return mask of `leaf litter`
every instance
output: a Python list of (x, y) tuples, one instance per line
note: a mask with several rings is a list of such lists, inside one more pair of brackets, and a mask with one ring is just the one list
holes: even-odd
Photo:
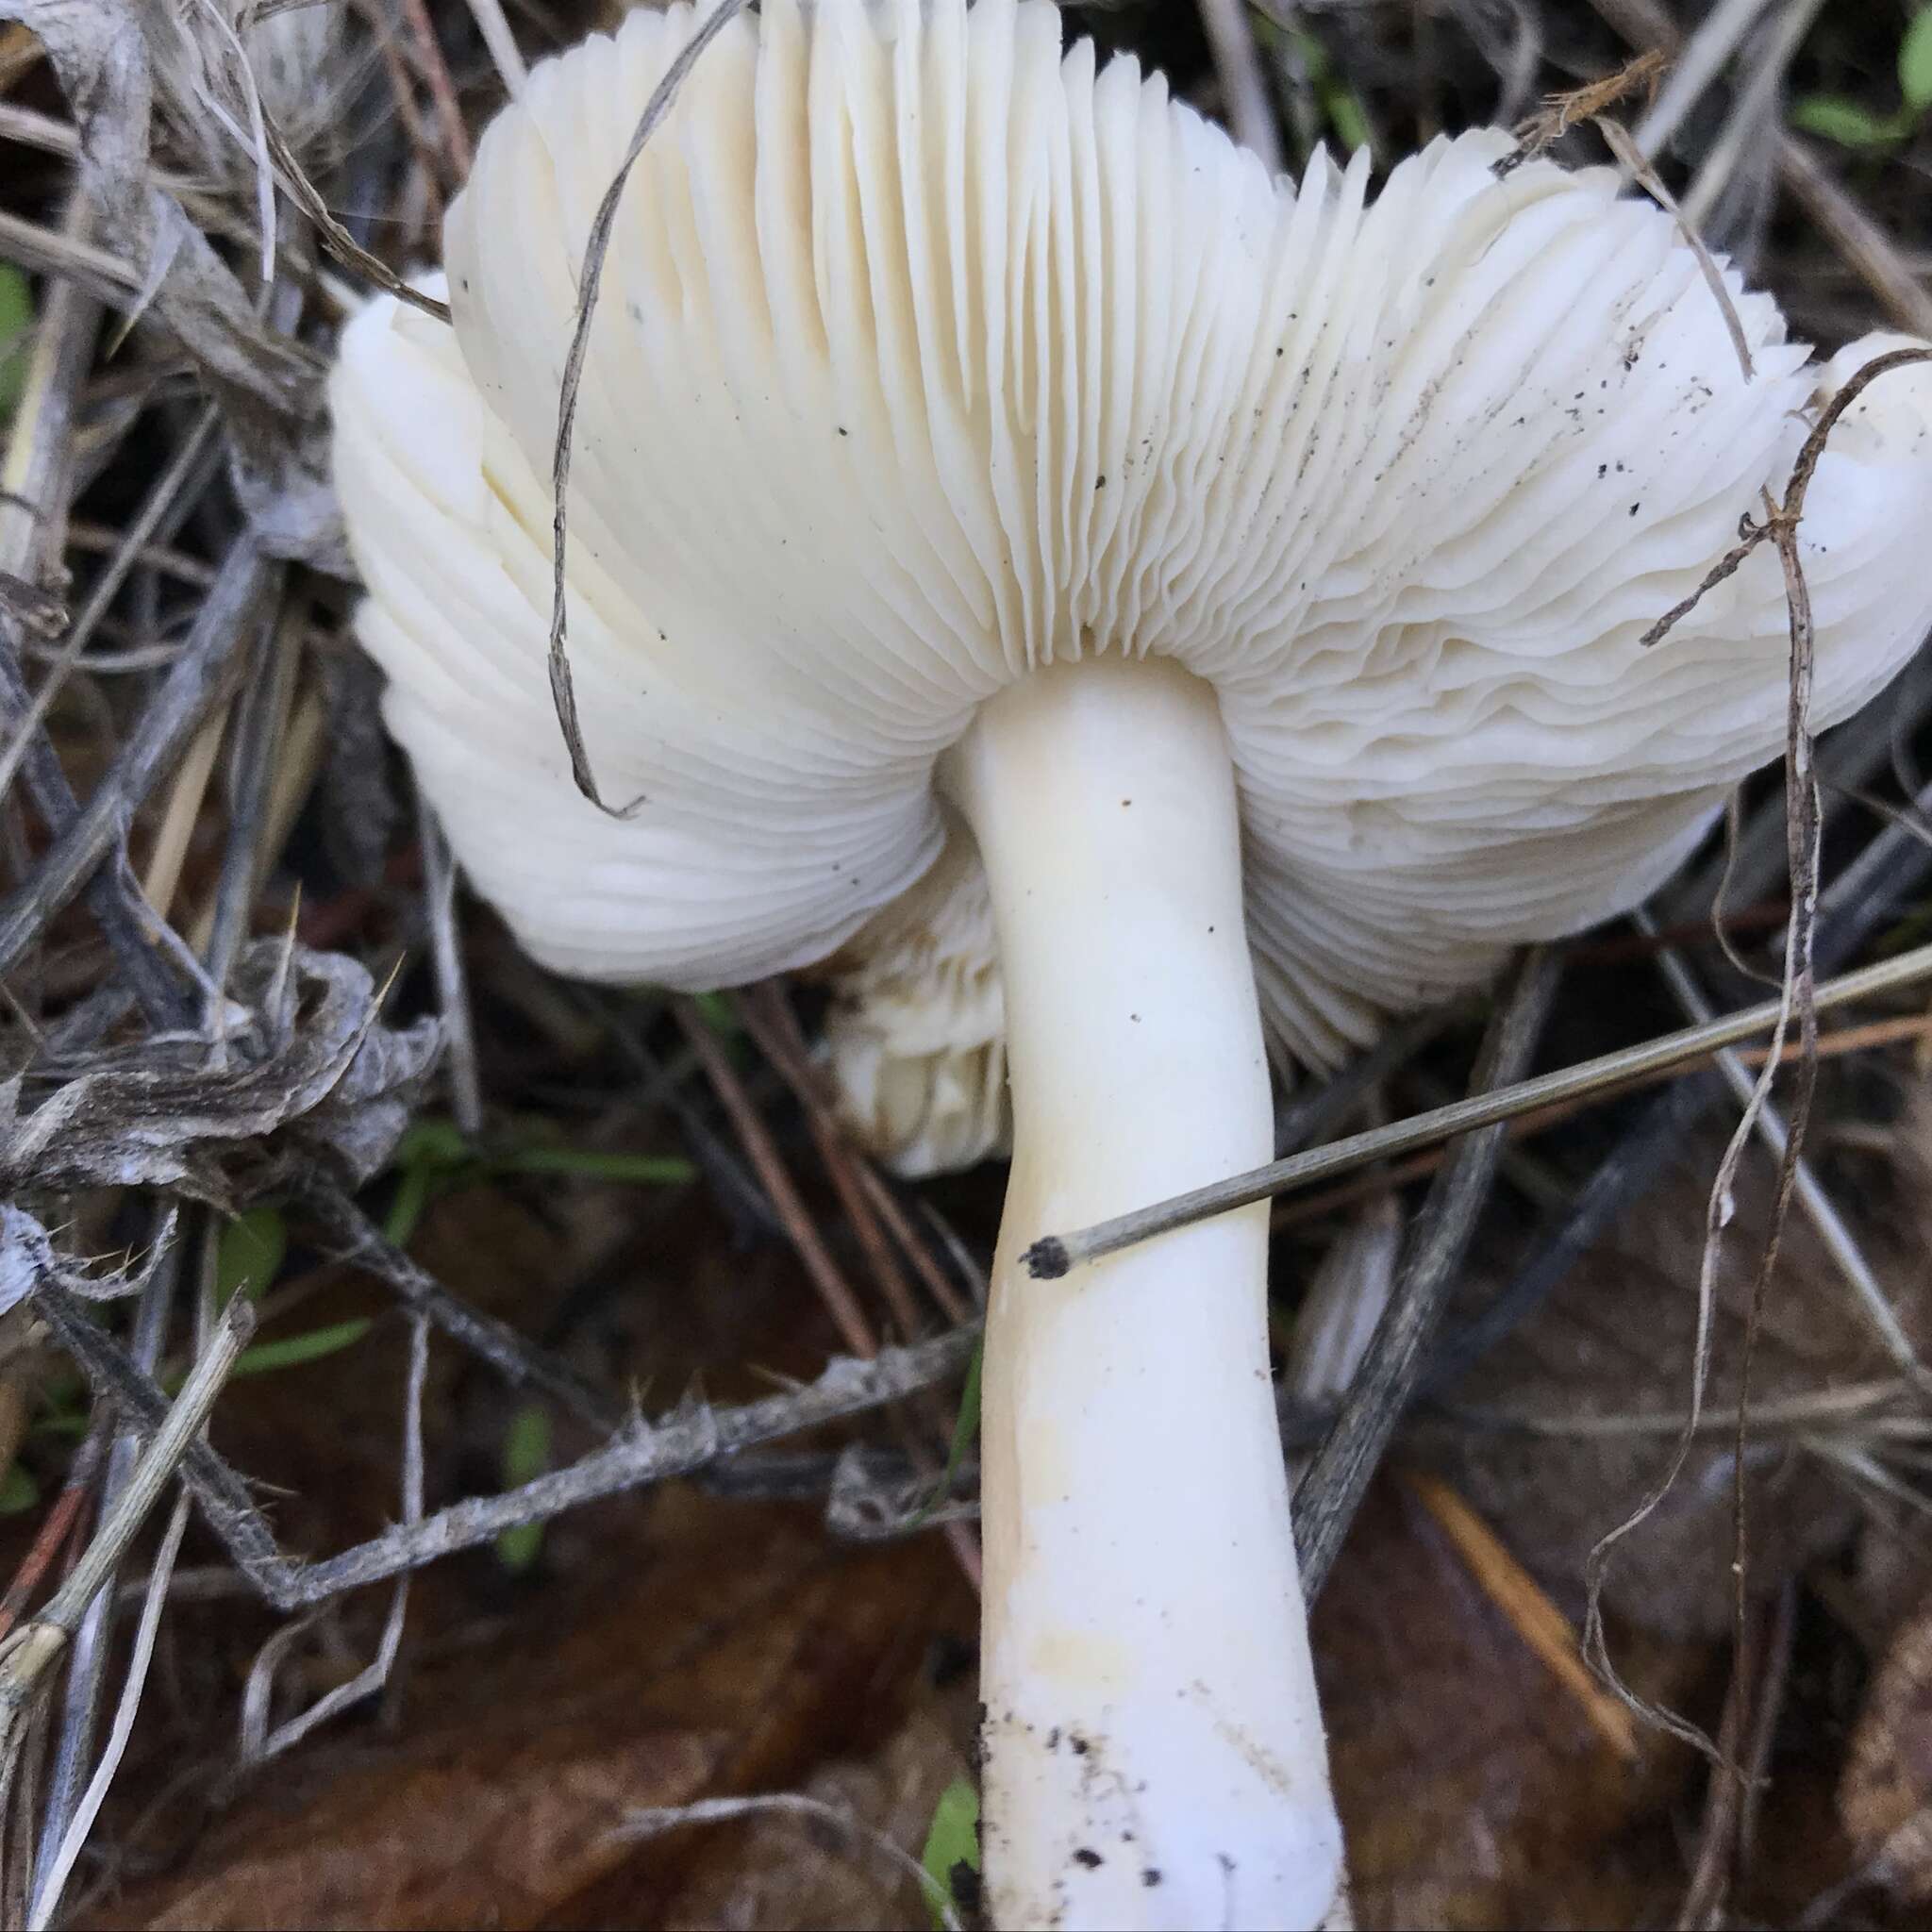
[[(104, 1583), (4, 1766), (0, 1916), (122, 1924), (398, 1923), (920, 1923), (929, 1902), (872, 1835), (913, 1860), (968, 1763), (973, 1638), (970, 1434), (957, 1408), (997, 1191), (974, 1177), (905, 1195), (827, 1138), (781, 994), (692, 1008), (583, 994), (523, 961), (452, 884), (433, 823), (399, 812), (363, 670), (340, 641), (347, 567), (327, 487), (320, 390), (342, 274), (402, 293), (490, 108), (541, 47), (491, 4), (242, 8), (219, 0), (0, 0), (0, 92), (73, 142), (18, 171), (42, 399), (5, 425), (32, 493), (0, 508), (10, 772), (0, 1080), (0, 1441), (44, 1503), (0, 1524), (0, 1566), (20, 1564), (12, 1647), (43, 1641), (63, 1574)], [(1910, 1832), (1924, 1587), (1865, 1585), (1924, 1532), (1924, 1394), (1871, 1341), (1806, 1223), (1777, 1241), (1804, 1143), (1921, 1351), (1924, 1316), (1896, 1229), (1923, 1132), (1904, 1046), (1874, 1047), (1811, 1091), (1813, 940), (1861, 958), (1924, 934), (1926, 870), (1820, 795), (1805, 725), (1803, 581), (1794, 579), (1790, 808), (1767, 786), (1740, 813), (1738, 891), (1789, 907), (1781, 983), (1802, 1082), (1778, 1173), (1758, 1173), (1740, 1124), (1698, 1231), (1713, 1152), (1689, 1079), (1654, 1110), (1623, 1099), (1442, 1168), (1458, 1228), (1429, 1286), (1455, 1294), (1442, 1333), (1342, 1400), (1359, 1467), (1312, 1493), (1338, 1556), (1317, 1627), (1363, 1923), (1646, 1923), (1689, 1908), (1795, 1920), (1851, 1895), (1880, 1915), (1924, 1882)], [(1124, 0), (1076, 19), (1305, 148), (1326, 115), (1385, 154), (1549, 84), (1530, 142), (1581, 159), (1599, 116), (1632, 112), (1664, 55), (1704, 59), (1706, 22), (1640, 0), (1517, 8), (1507, 35), (1473, 8), (1256, 7), (1253, 23)], [(1820, 336), (1924, 314), (1900, 253), (1927, 243), (1909, 170), (1840, 172), (1776, 124), (1780, 59), (1800, 88), (1918, 69), (1916, 48), (1825, 19), (1802, 43), (1747, 36), (1710, 69), (1707, 106), (1640, 175), (1688, 207)], [(1634, 1697), (1736, 1759), (1685, 1847), (1673, 1824), (1701, 1788), (1696, 1760), (1645, 1731), (1633, 1759), (1557, 1658), (1564, 1630), (1592, 1624), (1586, 1555), (1674, 1437), (1679, 1474), (1607, 1574), (1600, 1614)], [(1475, 1035), (1464, 1014), (1337, 1086), (1336, 1132), (1368, 1101), (1399, 1119), (1468, 1084)], [(1800, 1833), (1807, 1858), (1765, 1857), (1757, 1776), (1800, 1712), (1853, 1743)], [(1574, 947), (1549, 1024), (1565, 1046), (1600, 1050), (1605, 1012), (1645, 1003), (1647, 955), (1597, 967)], [(1923, 794), (1907, 756), (1932, 693), (1909, 679), (1890, 731), (1848, 727), (1819, 753), (1825, 775)], [(406, 1128), (439, 1104), (459, 1115), (464, 1186), (396, 1218)], [(1803, 1689), (1821, 1621), (1876, 1666), (1866, 1711)], [(196, 1356), (226, 1374), (208, 1440), (186, 1431), (157, 1485), (152, 1452)], [(220, 1292), (224, 1228), (242, 1211), (277, 1216), (279, 1260), (243, 1293)], [(131, 507), (201, 420), (184, 397), (213, 408), (218, 450), (137, 528)], [(1792, 558), (1803, 477), (1741, 539)], [(623, 1820), (641, 1809), (713, 1819), (750, 1799), (751, 1813), (630, 1844)], [(1737, 1282), (1715, 1240), (1724, 1223), (1765, 1235), (1756, 1284)], [(1447, 1474), (1446, 1491), (1360, 1480), (1384, 1456)], [(107, 555), (54, 545), (75, 507), (119, 536)], [(141, 868), (172, 811), (179, 863), (150, 900)], [(1314, 1256), (1322, 1222), (1283, 1228), (1280, 1283)], [(1721, 1003), (1740, 992), (1722, 948), (1685, 946)], [(255, 1311), (273, 1331), (265, 1373), (231, 1377)], [(1283, 1419), (1305, 1446), (1335, 1420), (1327, 1392)], [(515, 1158), (510, 1114), (545, 1123), (544, 1159)], [(171, 669), (132, 682), (110, 654), (160, 649)], [(131, 1668), (100, 1606), (138, 1609)], [(1763, 216), (1780, 183), (1807, 219), (1788, 231)], [(1749, 854), (1784, 842), (1784, 878), (1750, 877)], [(561, 606), (553, 641), (560, 713), (571, 715)], [(138, 1521), (180, 1480), (164, 1541)], [(65, 647), (60, 689), (29, 676)]]

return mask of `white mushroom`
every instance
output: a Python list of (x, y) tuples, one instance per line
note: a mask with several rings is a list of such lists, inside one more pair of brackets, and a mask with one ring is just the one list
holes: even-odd
[(824, 1056), (833, 1075), (842, 1122), (859, 1142), (904, 1176), (916, 1177), (969, 1167), (1010, 1148), (1003, 991), (990, 891), (971, 835), (961, 830), (950, 837), (941, 858), (920, 883), (883, 911), (825, 966), (835, 997), (824, 1023)]
[[(1272, 1148), (1263, 1013), (1300, 1060), (1327, 1059), (1395, 1010), (1480, 980), (1517, 941), (1572, 932), (1635, 902), (1678, 862), (1731, 785), (1782, 743), (1788, 647), (1777, 560), (1761, 550), (1651, 651), (1640, 633), (1690, 589), (1790, 464), (1820, 379), (1767, 299), (1731, 288), (1757, 372), (1745, 380), (1712, 291), (1663, 214), (1617, 197), (1615, 178), (1531, 162), (1499, 179), (1500, 134), (1435, 142), (1366, 203), (1366, 158), (1284, 188), (1126, 60), (1102, 70), (1041, 0), (768, 0), (706, 51), (625, 191), (585, 366), (570, 507), (570, 646), (591, 757), (607, 796), (645, 802), (620, 823), (576, 793), (545, 683), (552, 439), (587, 230), (646, 98), (704, 12), (650, 12), (544, 66), (489, 132), (445, 233), (454, 333), (385, 301), (350, 327), (335, 384), (339, 486), (369, 597), (360, 634), (391, 678), (387, 710), (473, 879), (542, 960), (574, 974), (703, 988), (822, 961), (915, 886), (941, 850), (945, 797), (972, 829), (989, 881), (1005, 987), (1016, 1150), (989, 1323), (984, 1391), (986, 1856), (1001, 1925), (1312, 1925), (1334, 1906), (1341, 1873), (1270, 1390), (1264, 1318), (1265, 1209), (1244, 1209), (1040, 1284), (1015, 1268), (1029, 1241), (1264, 1161)], [(1932, 379), (1920, 368), (1886, 376), (1842, 423), (1812, 487), (1802, 545), (1818, 625), (1816, 719), (1841, 718), (1890, 676), (1932, 620)]]

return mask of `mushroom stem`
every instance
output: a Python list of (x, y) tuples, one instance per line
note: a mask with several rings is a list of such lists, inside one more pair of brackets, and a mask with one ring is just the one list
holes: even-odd
[(1230, 755), (1209, 687), (1169, 663), (1101, 658), (1038, 673), (990, 699), (945, 764), (941, 778), (976, 835), (991, 887), (1008, 1002), (1015, 1152), (989, 1309), (983, 1387), (985, 1856), (992, 1912), (999, 1926), (1316, 1926), (1335, 1905), (1342, 1863), (1306, 1629), (1265, 1343), (1266, 1208), (1234, 1211), (1045, 1282), (1029, 1279), (1019, 1258), (1034, 1239), (1261, 1162), (1272, 1149), (1270, 1086), (1243, 917), (1240, 827)]

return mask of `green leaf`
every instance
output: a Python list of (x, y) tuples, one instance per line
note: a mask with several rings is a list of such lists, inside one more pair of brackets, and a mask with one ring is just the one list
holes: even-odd
[(712, 1031), (728, 1041), (736, 1038), (741, 1030), (735, 1008), (729, 999), (723, 992), (711, 991), (693, 995), (693, 1003)]
[(494, 1153), (471, 1145), (451, 1121), (430, 1117), (414, 1124), (400, 1141), (394, 1164), (400, 1175), (384, 1222), (384, 1236), (393, 1247), (407, 1247), (428, 1207), (437, 1194), (493, 1174), (559, 1174), (621, 1184), (667, 1185), (687, 1183), (697, 1176), (694, 1165), (681, 1157), (599, 1151), (537, 1142)]
[(260, 1203), (228, 1223), (220, 1232), (215, 1263), (215, 1294), (218, 1307), (225, 1307), (238, 1291), (258, 1299), (278, 1274), (286, 1256), (287, 1231), (282, 1212), (275, 1207)]
[(477, 1156), (452, 1120), (431, 1116), (413, 1123), (401, 1139), (392, 1164), (401, 1176), (383, 1224), (383, 1236), (392, 1247), (407, 1248), (434, 1194), (477, 1162)]
[[(506, 1435), (502, 1459), (502, 1474), (506, 1490), (516, 1489), (543, 1474), (550, 1467), (552, 1444), (551, 1420), (548, 1411), (539, 1404), (526, 1405), (515, 1413)], [(532, 1567), (540, 1554), (543, 1533), (542, 1524), (528, 1524), (505, 1531), (496, 1539), (495, 1548), (500, 1562), (513, 1574), (521, 1574)]]
[(1289, 45), (1300, 58), (1303, 74), (1311, 85), (1318, 85), (1329, 76), (1331, 69), (1326, 46), (1314, 35), (1304, 29), (1291, 29), (1288, 35)]
[(976, 1439), (980, 1422), (980, 1398), (983, 1355), (983, 1335), (975, 1343), (961, 1386), (960, 1398), (945, 1466), (931, 1494), (908, 1527), (913, 1529), (920, 1527), (949, 1493), (964, 1457)]
[(1354, 89), (1343, 86), (1330, 86), (1321, 90), (1323, 104), (1343, 154), (1373, 147), (1372, 136), (1365, 109)]
[(447, 1118), (429, 1116), (413, 1123), (398, 1142), (393, 1164), (402, 1169), (455, 1169), (465, 1165), (475, 1158), (472, 1148), (455, 1123)]
[(946, 1922), (939, 1907), (941, 1901), (957, 1909), (970, 1906), (970, 1900), (961, 1894), (974, 1889), (959, 1882), (960, 1868), (976, 1877), (982, 1868), (979, 1837), (980, 1799), (974, 1785), (960, 1778), (947, 1787), (938, 1801), (922, 1855), (922, 1863), (928, 1884), (928, 1907), (936, 1932), (942, 1932)]
[(565, 1146), (535, 1146), (511, 1153), (491, 1163), (500, 1171), (529, 1174), (556, 1173), (608, 1181), (649, 1185), (677, 1184), (696, 1178), (694, 1163), (679, 1156), (657, 1156), (575, 1149)]
[(28, 1472), (18, 1463), (13, 1463), (0, 1476), (0, 1517), (18, 1515), (34, 1508), (39, 1503), (41, 1495), (39, 1485)]
[(0, 424), (9, 422), (18, 406), (27, 369), (34, 318), (31, 286), (26, 275), (14, 264), (0, 262)]
[(29, 1436), (37, 1440), (44, 1439), (78, 1441), (86, 1435), (92, 1425), (92, 1418), (86, 1411), (75, 1409), (62, 1409), (37, 1418), (30, 1425)]
[(1852, 149), (1870, 149), (1884, 146), (1897, 137), (1894, 124), (1874, 116), (1857, 103), (1840, 96), (1811, 94), (1791, 104), (1790, 122), (1799, 129)]
[(1901, 42), (1898, 58), (1898, 73), (1905, 104), (1914, 114), (1932, 107), (1932, 5), (1920, 8), (1913, 17)]
[(361, 1340), (373, 1326), (372, 1318), (355, 1318), (245, 1349), (236, 1359), (230, 1379), (295, 1367), (340, 1353)]
[(405, 1168), (383, 1223), (383, 1237), (392, 1248), (407, 1248), (426, 1208), (434, 1178), (433, 1171), (425, 1165)]

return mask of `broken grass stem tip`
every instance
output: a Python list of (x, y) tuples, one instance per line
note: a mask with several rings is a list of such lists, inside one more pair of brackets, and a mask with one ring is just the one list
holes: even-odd
[[(1058, 1279), (1071, 1270), (1172, 1230), (1353, 1171), (1378, 1159), (1407, 1154), (1552, 1104), (1575, 1099), (1674, 1067), (1761, 1034), (1776, 1024), (1783, 1002), (1772, 999), (1743, 1010), (1320, 1146), (1071, 1233), (1041, 1238), (1022, 1257), (1027, 1274), (1040, 1282)], [(1932, 977), (1932, 944), (1819, 984), (1812, 1003), (1819, 1013)]]

